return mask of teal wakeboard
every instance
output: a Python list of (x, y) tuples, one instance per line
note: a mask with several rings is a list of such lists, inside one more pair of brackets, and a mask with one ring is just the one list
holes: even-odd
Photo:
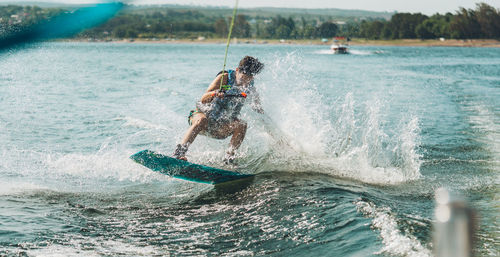
[(136, 162), (143, 165), (148, 168), (159, 173), (177, 178), (195, 182), (210, 184), (217, 184), (255, 176), (250, 174), (246, 174), (200, 165), (177, 159), (148, 150), (143, 150), (129, 157)]

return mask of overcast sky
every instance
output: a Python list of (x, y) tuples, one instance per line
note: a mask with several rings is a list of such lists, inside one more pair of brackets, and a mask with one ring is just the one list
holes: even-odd
[[(239, 7), (280, 7), (303, 8), (328, 8), (351, 9), (378, 11), (385, 11), (410, 12), (414, 13), (419, 12), (429, 15), (436, 13), (455, 12), (460, 7), (471, 8), (475, 8), (477, 2), (484, 2), (496, 8), (500, 8), (500, 0), (407, 0), (239, 0)], [(123, 2), (138, 4), (179, 4), (204, 6), (208, 5), (213, 6), (222, 6), (233, 7), (236, 0), (126, 0)], [(32, 2), (53, 2), (76, 3), (92, 3), (99, 2), (99, 0), (21, 0)], [(0, 2), (16, 2), (16, 0), (0, 0)]]

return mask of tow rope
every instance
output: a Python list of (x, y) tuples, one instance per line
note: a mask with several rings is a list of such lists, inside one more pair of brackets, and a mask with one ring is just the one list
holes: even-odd
[[(234, 8), (231, 22), (227, 39), (227, 43), (225, 53), (224, 62), (223, 66), (222, 73), (224, 76), (226, 65), (227, 57), (230, 40), (234, 24), (234, 22), (237, 10), (239, 0), (236, 0), (235, 6)], [(223, 88), (223, 79), (221, 79), (220, 84), (219, 90), (222, 90)]]

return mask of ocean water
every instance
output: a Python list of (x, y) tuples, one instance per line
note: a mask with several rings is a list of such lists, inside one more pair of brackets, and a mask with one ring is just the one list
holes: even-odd
[[(265, 69), (255, 80), (266, 114), (262, 115), (244, 107), (241, 118), (248, 122), (248, 134), (238, 153), (238, 172), (257, 174), (254, 180), (224, 188), (184, 181), (157, 174), (131, 161), (129, 155), (144, 149), (170, 154), (188, 127), (187, 115), (223, 64), (225, 45), (212, 44), (66, 43), (54, 42), (35, 45), (0, 53), (0, 255), (55, 256), (150, 256), (154, 255), (193, 256), (432, 256), (432, 226), (434, 219), (434, 191), (442, 186), (467, 200), (480, 216), (475, 251), (478, 256), (498, 256), (500, 248), (499, 212), (500, 132), (500, 48), (351, 47), (351, 55), (334, 55), (324, 46), (235, 44), (229, 48), (228, 67), (233, 68), (244, 55), (253, 55), (265, 63)], [(190, 161), (223, 168), (222, 158), (229, 142), (199, 136), (187, 154)]]

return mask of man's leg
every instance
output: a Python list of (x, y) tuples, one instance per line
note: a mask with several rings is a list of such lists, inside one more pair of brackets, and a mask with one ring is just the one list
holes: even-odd
[(197, 113), (192, 116), (191, 121), (191, 125), (187, 131), (186, 132), (181, 144), (177, 145), (177, 148), (174, 153), (174, 157), (178, 159), (187, 160), (185, 156), (186, 153), (190, 144), (194, 141), (196, 137), (199, 133), (207, 128), (208, 121), (204, 113)]
[(231, 163), (234, 159), (234, 155), (235, 151), (240, 147), (244, 139), (246, 134), (247, 126), (246, 122), (240, 120), (236, 120), (232, 122), (218, 126), (220, 127), (216, 131), (212, 131), (212, 136), (219, 139), (223, 139), (228, 137), (228, 136), (232, 135), (229, 148), (226, 153), (225, 161)]
[(208, 119), (206, 118), (205, 114), (201, 113), (197, 113), (192, 116), (191, 120), (192, 124), (188, 130), (186, 132), (181, 144), (185, 144), (190, 145), (194, 140), (199, 133), (207, 128), (208, 123)]
[(246, 122), (238, 120), (232, 123), (231, 126), (233, 129), (232, 137), (230, 141), (230, 146), (228, 152), (229, 155), (234, 155), (234, 151), (240, 147), (244, 139), (246, 134), (247, 126)]

